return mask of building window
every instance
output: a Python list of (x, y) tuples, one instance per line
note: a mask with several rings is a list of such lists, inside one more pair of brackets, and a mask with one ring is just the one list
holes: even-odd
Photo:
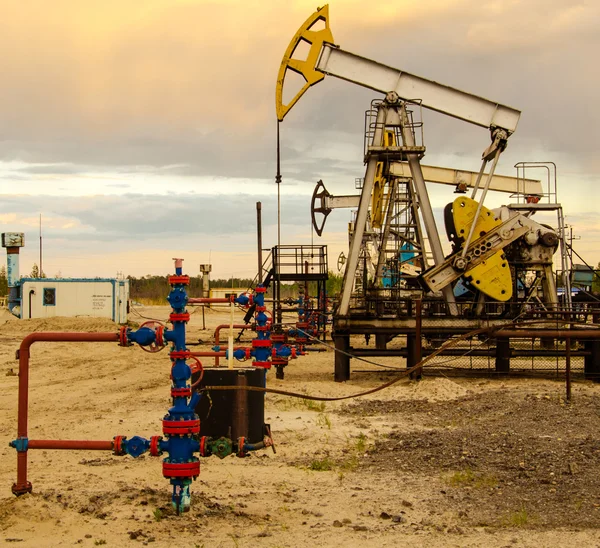
[(55, 306), (56, 304), (56, 289), (54, 288), (44, 288), (43, 291), (43, 305), (46, 306)]

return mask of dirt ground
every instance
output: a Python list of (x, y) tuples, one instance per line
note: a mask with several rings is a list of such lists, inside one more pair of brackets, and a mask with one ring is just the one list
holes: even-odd
[[(266, 420), (270, 423), (278, 452), (260, 451), (247, 458), (203, 458), (200, 477), (193, 486), (192, 511), (177, 517), (170, 510), (170, 485), (162, 476), (159, 459), (147, 456), (134, 459), (101, 452), (29, 451), (29, 476), (34, 493), (17, 498), (9, 490), (16, 476), (16, 453), (7, 443), (16, 437), (18, 369), (14, 354), (24, 336), (31, 331), (116, 331), (110, 321), (89, 319), (16, 320), (0, 316), (0, 371), (3, 387), (0, 396), (0, 544), (23, 546), (138, 546), (217, 547), (394, 546), (600, 546), (600, 436), (600, 385), (581, 382), (574, 384), (572, 404), (564, 404), (564, 383), (552, 379), (468, 379), (427, 376), (421, 382), (402, 381), (383, 391), (358, 399), (325, 404), (270, 394), (266, 396)], [(112, 343), (36, 343), (31, 350), (29, 438), (110, 440), (116, 434), (148, 436), (160, 434), (160, 420), (170, 405), (168, 352), (149, 354), (137, 347), (121, 348)], [(284, 381), (269, 373), (267, 386), (315, 395), (334, 396), (353, 394), (390, 380), (390, 373), (356, 373), (348, 383), (333, 383), (333, 352), (310, 353), (289, 364)], [(207, 330), (203, 330), (200, 312), (191, 317), (188, 341), (203, 340), (207, 351), (212, 344), (212, 327), (229, 319), (226, 312), (206, 311)], [(138, 312), (150, 318), (167, 319), (168, 307), (146, 307)], [(385, 362), (402, 366), (400, 359)], [(202, 360), (206, 368), (213, 360)]]

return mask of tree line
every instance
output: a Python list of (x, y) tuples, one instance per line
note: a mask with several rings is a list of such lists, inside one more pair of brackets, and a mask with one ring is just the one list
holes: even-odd
[[(168, 276), (147, 275), (141, 277), (127, 276), (130, 286), (130, 298), (141, 302), (163, 304), (169, 289)], [(210, 280), (210, 288), (233, 288), (237, 291), (253, 289), (254, 280), (247, 278), (219, 278)], [(329, 272), (329, 279), (326, 286), (328, 295), (332, 296), (341, 290), (342, 276)], [(0, 295), (8, 295), (8, 286), (6, 265), (2, 264), (0, 268)], [(189, 294), (193, 296), (201, 296), (201, 276), (190, 278)], [(282, 285), (282, 298), (292, 298), (298, 295), (298, 284)], [(31, 272), (24, 277), (37, 278), (47, 278), (44, 273), (40, 274), (38, 265), (34, 263)], [(313, 296), (316, 292), (316, 284), (309, 284), (309, 291)], [(54, 278), (61, 278), (60, 271)]]
[[(128, 276), (131, 299), (146, 304), (163, 304), (169, 291), (168, 276), (147, 275), (139, 278)], [(232, 288), (238, 293), (251, 290), (254, 286), (254, 280), (247, 278), (231, 278), (225, 279), (219, 278), (210, 280), (210, 289), (223, 289)], [(330, 272), (326, 287), (328, 295), (332, 296), (341, 290), (342, 277)], [(282, 284), (281, 293), (281, 299), (298, 297), (299, 283), (293, 284)], [(189, 294), (196, 297), (201, 295), (201, 276), (190, 277)], [(316, 296), (316, 283), (309, 283), (309, 292), (312, 296)], [(271, 287), (266, 295), (271, 297)]]

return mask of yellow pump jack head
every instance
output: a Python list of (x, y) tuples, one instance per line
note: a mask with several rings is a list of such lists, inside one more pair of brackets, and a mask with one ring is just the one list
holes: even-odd
[[(310, 87), (324, 79), (325, 75), (315, 69), (324, 42), (333, 44), (333, 37), (329, 27), (328, 16), (329, 18), (328, 5), (325, 5), (312, 14), (299, 29), (290, 43), (283, 58), (278, 74), (276, 90), (276, 111), (278, 120), (282, 121), (287, 113)], [(283, 91), (287, 70), (291, 70), (303, 77), (306, 82), (287, 105), (283, 105)], [(292, 59), (296, 49), (301, 42), (310, 43), (310, 49), (306, 60)], [(311, 29), (320, 21), (324, 22), (325, 28), (317, 31)]]

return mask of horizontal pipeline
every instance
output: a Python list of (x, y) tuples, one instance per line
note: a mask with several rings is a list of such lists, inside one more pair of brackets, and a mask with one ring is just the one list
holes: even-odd
[(100, 441), (78, 440), (28, 440), (27, 449), (73, 450), (113, 450), (113, 441)]

